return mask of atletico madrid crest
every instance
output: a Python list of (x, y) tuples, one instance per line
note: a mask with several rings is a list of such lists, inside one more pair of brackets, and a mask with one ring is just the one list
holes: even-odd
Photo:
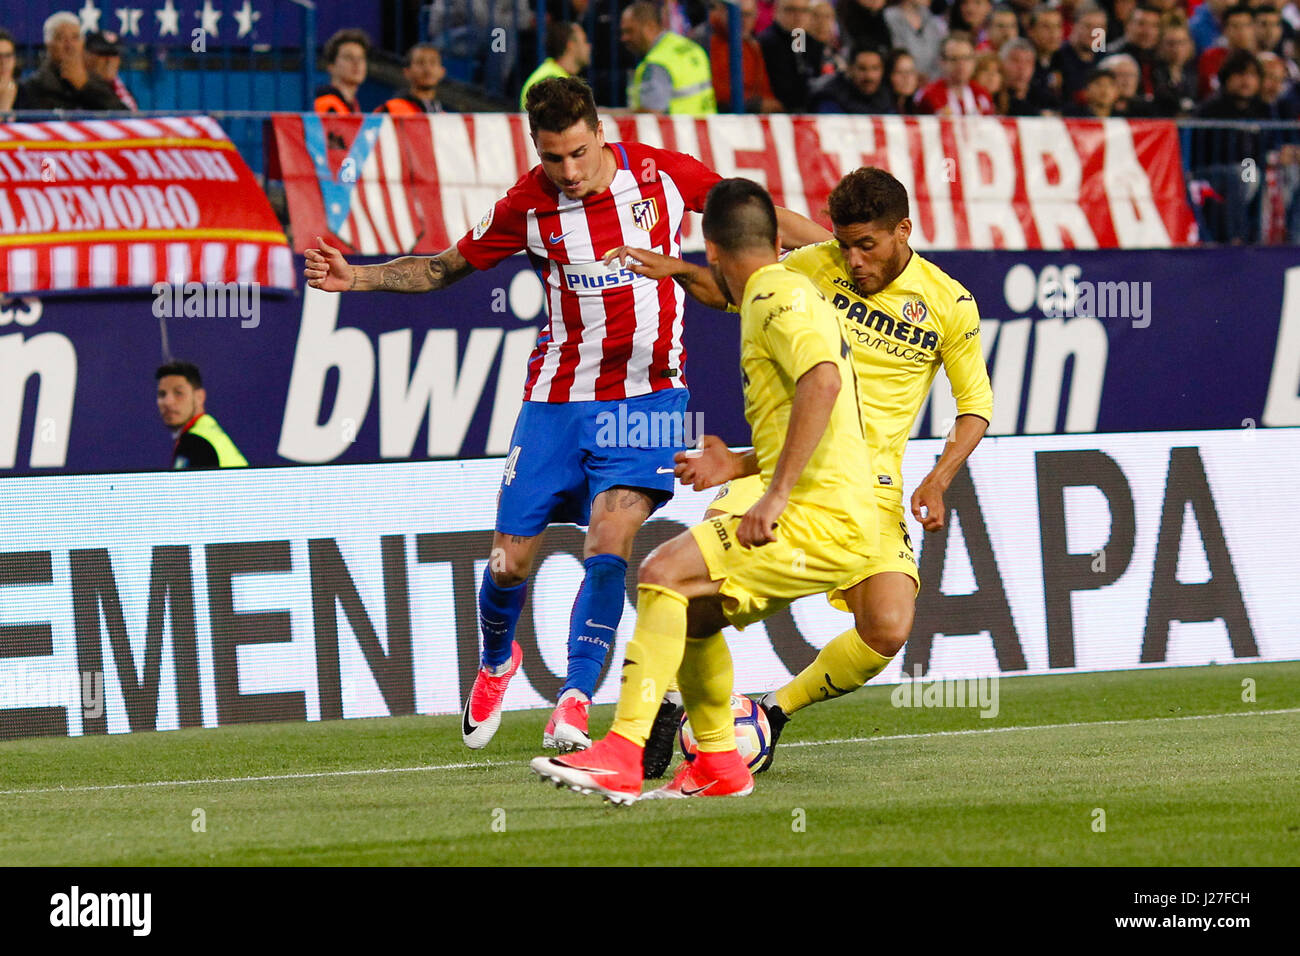
[(649, 198), (633, 202), (630, 207), (634, 225), (640, 229), (648, 232), (659, 222), (659, 215), (656, 198)]

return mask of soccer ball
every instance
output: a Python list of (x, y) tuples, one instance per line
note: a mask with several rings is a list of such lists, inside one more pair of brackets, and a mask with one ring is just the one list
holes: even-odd
[[(736, 745), (741, 757), (752, 771), (761, 764), (770, 752), (772, 737), (769, 721), (761, 708), (750, 698), (733, 694), (730, 699), (734, 720)], [(698, 748), (689, 721), (684, 714), (679, 731), (679, 742), (682, 753), (687, 761), (694, 761)]]

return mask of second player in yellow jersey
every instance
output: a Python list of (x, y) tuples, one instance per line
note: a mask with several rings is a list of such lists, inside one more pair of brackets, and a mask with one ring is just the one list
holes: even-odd
[[(978, 309), (969, 291), (910, 247), (909, 203), (905, 188), (885, 170), (865, 166), (845, 176), (827, 198), (835, 240), (801, 248), (787, 255), (782, 264), (810, 278), (837, 311), (852, 352), (863, 419), (874, 467), (858, 484), (858, 492), (876, 503), (879, 543), (865, 582), (870, 594), (868, 627), (858, 636), (850, 632), (829, 642), (807, 668), (761, 702), (777, 735), (795, 710), (861, 686), (857, 641), (888, 657), (905, 643), (912, 627), (919, 576), (904, 513), (901, 462), (907, 438), (941, 363), (953, 390), (958, 413), (939, 461), (911, 495), (910, 512), (927, 531), (941, 529), (947, 517), (942, 494), (981, 439), (992, 415), (992, 393), (982, 353)], [(721, 308), (725, 303), (708, 269), (640, 250), (623, 248), (615, 254), (634, 260), (632, 270), (655, 277), (671, 275), (700, 301)], [(738, 473), (738, 457), (717, 439), (706, 435), (699, 464), (686, 474), (698, 490)], [(763, 493), (760, 476), (732, 479), (705, 515), (744, 514)]]

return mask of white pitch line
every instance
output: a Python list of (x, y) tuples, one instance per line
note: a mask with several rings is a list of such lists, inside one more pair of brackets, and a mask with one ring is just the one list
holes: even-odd
[[(395, 768), (373, 768), (240, 777), (138, 782), (106, 785), (0, 790), (0, 796), (30, 794), (92, 792), (132, 789), (291, 780), (488, 768), (521, 765), (519, 761), (479, 761)], [(1162, 721), (1181, 721), (1300, 713), (1298, 708), (1293, 708), (1243, 712), (1064, 723), (968, 729), (868, 737), (840, 738), (816, 741), (791, 741), (782, 747), (804, 747), (1000, 733), (1024, 731), (1122, 725)]]
[(186, 780), (152, 781), (117, 784), (6, 790), (0, 791), (0, 795), (89, 792), (145, 788), (274, 781), (334, 777), (485, 768), (516, 765), (516, 761), (483, 761), (396, 768), (375, 768), (223, 778), (206, 778)]
[(806, 747), (842, 744), (984, 734), (1031, 730), (1058, 729), (1103, 726), (1112, 726), (1161, 721), (1203, 720), (1234, 717), (1259, 716), (1300, 713), (1300, 707), (1293, 708), (1226, 713), (1095, 721), (982, 728), (867, 737), (841, 738), (817, 741), (793, 741), (781, 746), (796, 747)]

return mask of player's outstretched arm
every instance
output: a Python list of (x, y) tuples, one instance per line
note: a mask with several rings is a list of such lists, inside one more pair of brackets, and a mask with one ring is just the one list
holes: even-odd
[(473, 268), (454, 246), (433, 257), (407, 256), (374, 266), (353, 266), (348, 264), (340, 251), (331, 247), (317, 236), (318, 248), (306, 250), (304, 275), (310, 286), (330, 292), (359, 291), (383, 291), (411, 293), (432, 291), (446, 287), (471, 272)]
[(822, 361), (801, 375), (797, 382), (784, 444), (775, 467), (771, 484), (764, 494), (744, 516), (737, 530), (737, 539), (741, 546), (762, 545), (775, 540), (773, 531), (794, 487), (817, 447), (829, 423), (835, 402), (842, 385), (840, 369), (834, 362)]
[(620, 246), (605, 254), (604, 262), (608, 265), (616, 261), (624, 267), (637, 274), (654, 279), (670, 278), (678, 282), (690, 296), (705, 305), (717, 309), (726, 309), (727, 302), (708, 268), (638, 247)]
[(783, 249), (794, 249), (806, 245), (823, 242), (833, 238), (833, 234), (807, 217), (778, 205), (776, 208), (778, 231)]

